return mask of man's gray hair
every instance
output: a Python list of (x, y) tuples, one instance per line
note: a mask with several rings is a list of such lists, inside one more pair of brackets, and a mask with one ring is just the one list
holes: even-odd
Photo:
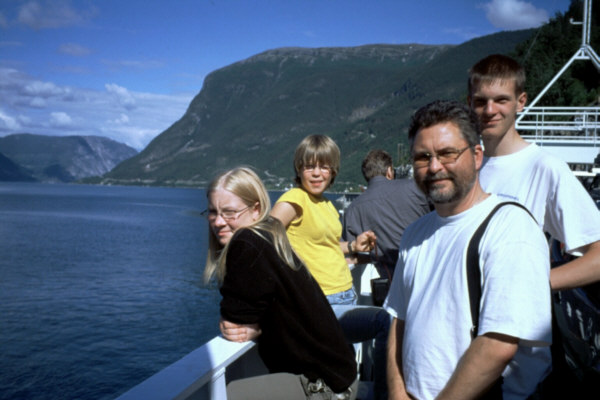
[(415, 137), (420, 130), (436, 125), (446, 123), (452, 123), (457, 126), (461, 134), (470, 146), (474, 146), (480, 143), (480, 128), (479, 121), (476, 114), (465, 104), (454, 101), (441, 100), (437, 100), (422, 107), (416, 111), (411, 120), (408, 135), (411, 148), (412, 148)]

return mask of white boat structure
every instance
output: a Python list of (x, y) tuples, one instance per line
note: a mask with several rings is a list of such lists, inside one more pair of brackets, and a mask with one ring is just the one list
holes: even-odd
[(571, 25), (582, 25), (582, 35), (580, 47), (539, 93), (531, 103), (525, 107), (516, 120), (516, 127), (524, 139), (537, 144), (569, 164), (582, 164), (591, 167), (600, 150), (600, 105), (575, 107), (569, 106), (537, 106), (538, 102), (569, 68), (576, 61), (590, 61), (599, 73), (600, 71), (600, 58), (591, 46), (590, 40), (591, 36), (592, 6), (592, 0), (584, 0), (583, 21), (571, 21)]

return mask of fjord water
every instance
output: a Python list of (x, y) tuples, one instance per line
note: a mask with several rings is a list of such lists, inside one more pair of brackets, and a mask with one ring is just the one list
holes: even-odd
[(198, 215), (207, 206), (204, 190), (190, 189), (0, 183), (0, 399), (112, 399), (204, 343), (218, 333), (218, 290), (203, 284), (202, 279), (206, 250), (206, 221)]

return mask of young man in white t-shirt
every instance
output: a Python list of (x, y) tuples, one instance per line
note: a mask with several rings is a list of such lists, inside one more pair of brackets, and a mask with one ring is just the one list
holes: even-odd
[(578, 287), (600, 280), (600, 213), (589, 195), (565, 163), (537, 146), (526, 141), (517, 132), (515, 125), (517, 113), (523, 110), (527, 100), (525, 89), (525, 72), (521, 65), (511, 58), (503, 55), (491, 55), (481, 60), (472, 67), (469, 73), (468, 102), (480, 119), (484, 152), (483, 166), (480, 172), (480, 181), (484, 190), (521, 203), (528, 208), (544, 231), (564, 244), (567, 252), (581, 257), (551, 270), (551, 285), (554, 291)]

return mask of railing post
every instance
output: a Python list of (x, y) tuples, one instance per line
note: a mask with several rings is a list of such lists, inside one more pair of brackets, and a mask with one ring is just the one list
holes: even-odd
[(222, 368), (215, 372), (212, 378), (210, 386), (210, 396), (211, 400), (223, 400), (227, 399), (226, 386), (226, 378), (225, 374), (226, 368)]
[(594, 111), (594, 144), (595, 146), (597, 139), (598, 141), (598, 109), (597, 107)]

